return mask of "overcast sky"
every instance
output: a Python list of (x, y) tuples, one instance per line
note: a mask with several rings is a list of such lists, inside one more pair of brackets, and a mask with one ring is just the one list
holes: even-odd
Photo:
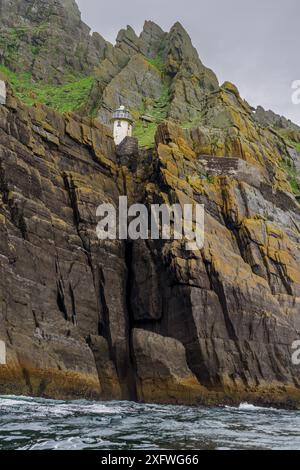
[(190, 35), (203, 63), (214, 70), (222, 84), (227, 79), (237, 85), (242, 95), (252, 105), (261, 105), (285, 116), (300, 124), (300, 105), (292, 104), (292, 82), (300, 79), (300, 29), (299, 25), (300, 15), (300, 0), (141, 0), (77, 0), (82, 13), (83, 20), (95, 31), (97, 31), (108, 40), (114, 43), (118, 31), (129, 23), (140, 34), (145, 19), (155, 21), (167, 32), (176, 21), (181, 22)]

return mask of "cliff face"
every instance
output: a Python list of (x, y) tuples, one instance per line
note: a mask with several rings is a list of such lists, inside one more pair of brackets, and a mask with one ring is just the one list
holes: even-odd
[[(105, 393), (111, 380), (112, 395), (120, 396), (122, 387), (124, 396), (128, 396), (130, 369), (128, 335), (128, 317), (125, 311), (126, 271), (124, 247), (118, 243), (101, 245), (96, 240), (95, 223), (95, 209), (101, 201), (117, 200), (119, 179), (113, 142), (109, 131), (100, 125), (92, 125), (90, 120), (77, 121), (70, 117), (64, 118), (45, 107), (27, 110), (11, 97), (7, 108), (1, 107), (1, 251), (3, 255), (1, 263), (1, 336), (8, 343), (8, 368), (1, 368), (1, 390), (5, 391), (62, 396), (98, 396)], [(100, 385), (97, 369), (105, 365), (106, 369)], [(117, 366), (120, 380), (115, 379)]]
[[(0, 393), (16, 393), (56, 397), (95, 397), (111, 399), (127, 398), (167, 403), (232, 403), (247, 399), (262, 403), (297, 406), (300, 401), (298, 368), (291, 363), (291, 345), (299, 336), (300, 274), (300, 208), (292, 194), (280, 188), (261, 164), (246, 162), (242, 169), (230, 159), (210, 157), (210, 165), (193, 150), (192, 143), (175, 124), (165, 123), (159, 127), (156, 137), (156, 149), (138, 151), (134, 140), (125, 141), (116, 151), (109, 130), (95, 121), (69, 114), (64, 117), (44, 106), (27, 108), (9, 94), (7, 105), (0, 107), (0, 176), (1, 284), (0, 337), (7, 345), (8, 363), (0, 368)], [(127, 193), (130, 202), (194, 202), (206, 204), (205, 246), (202, 251), (188, 252), (179, 241), (99, 241), (96, 236), (96, 207), (103, 202), (117, 203), (119, 195)]]
[[(185, 29), (177, 22), (167, 34), (156, 24), (147, 20), (139, 37), (130, 26), (120, 32), (114, 47), (83, 24), (74, 0), (1, 1), (0, 5), (1, 21), (0, 56), (1, 66), (9, 80), (7, 103), (0, 108), (0, 338), (7, 346), (7, 365), (0, 366), (0, 393), (17, 393), (59, 398), (134, 399), (166, 403), (236, 403), (242, 400), (286, 406), (300, 406), (299, 368), (292, 364), (292, 343), (299, 339), (300, 287), (300, 178), (299, 130), (296, 125), (260, 108), (255, 112), (241, 97), (236, 87), (227, 81), (220, 87), (214, 73), (203, 65)], [(129, 204), (198, 203), (205, 205), (205, 244), (202, 250), (189, 253), (179, 241), (99, 241), (96, 235), (96, 209), (103, 201), (117, 206), (119, 195), (128, 195)], [(129, 107), (135, 118), (135, 138), (127, 139), (116, 149), (109, 128), (105, 126), (113, 109), (121, 103)], [(30, 103), (42, 101), (58, 108), (73, 96), (78, 114), (61, 114), (41, 103), (28, 108), (15, 95)], [(87, 77), (89, 86), (79, 93), (77, 81), (64, 88), (70, 77)], [(147, 125), (138, 118), (146, 113), (151, 122)], [(19, 72), (27, 72), (17, 81)]]

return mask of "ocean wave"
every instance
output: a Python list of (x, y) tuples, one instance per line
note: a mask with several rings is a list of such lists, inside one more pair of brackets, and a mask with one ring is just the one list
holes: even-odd
[(8, 396), (0, 396), (0, 411), (6, 411), (17, 412), (22, 411), (25, 413), (33, 413), (36, 417), (55, 416), (70, 416), (80, 414), (102, 415), (103, 414), (119, 414), (124, 410), (120, 407), (103, 403), (98, 403), (81, 401), (75, 402), (67, 402), (50, 400), (46, 400), (39, 398), (35, 399), (35, 398), (20, 396), (14, 396), (10, 395)]

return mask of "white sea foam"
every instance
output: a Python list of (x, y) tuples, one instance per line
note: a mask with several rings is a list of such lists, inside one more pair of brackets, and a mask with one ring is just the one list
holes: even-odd
[(55, 408), (61, 412), (77, 413), (92, 414), (117, 414), (122, 411), (121, 407), (115, 407), (104, 404), (88, 404), (90, 403), (82, 404), (77, 404), (72, 403), (68, 404), (64, 404), (58, 406)]
[(281, 411), (275, 408), (269, 407), (267, 407), (257, 406), (250, 403), (244, 402), (245, 403), (241, 403), (238, 407), (226, 406), (225, 407), (226, 409), (231, 410), (249, 411)]
[(13, 395), (0, 395), (0, 400), (10, 399), (21, 400), (30, 401), (34, 401), (38, 399), (29, 396), (25, 396), (21, 395), (17, 396)]
[(261, 407), (259, 407), (249, 403), (245, 402), (246, 403), (241, 403), (239, 407), (240, 410), (253, 411), (258, 410), (262, 410), (267, 408)]
[(19, 400), (7, 398), (8, 399), (0, 399), (0, 408), (13, 407), (23, 405), (27, 405), (28, 403), (28, 402), (21, 400)]
[(69, 416), (77, 413), (100, 414), (118, 414), (122, 412), (122, 408), (119, 406), (102, 403), (84, 402), (81, 401), (75, 402), (49, 401), (45, 402), (41, 399), (37, 399), (29, 397), (8, 395), (9, 396), (0, 396), (0, 409), (4, 409), (11, 408), (12, 410), (20, 407), (24, 409), (27, 408), (33, 408), (32, 411), (40, 415), (48, 416), (51, 415)]
[(25, 396), (24, 399), (17, 397), (10, 398), (6, 397), (0, 397), (0, 412), (5, 413), (9, 412), (15, 414), (23, 413), (30, 414), (32, 418), (38, 419), (51, 418), (55, 419), (71, 417), (77, 415), (93, 415), (98, 416), (110, 414), (117, 415), (122, 411), (121, 407), (115, 406), (115, 407), (104, 404), (82, 403), (78, 404), (73, 402), (68, 403), (64, 402), (62, 403), (49, 401), (42, 403), (39, 398), (36, 402), (34, 399), (28, 401)]

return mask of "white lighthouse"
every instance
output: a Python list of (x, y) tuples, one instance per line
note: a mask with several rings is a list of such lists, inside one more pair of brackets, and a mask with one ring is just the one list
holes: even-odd
[(132, 130), (133, 120), (132, 116), (128, 110), (124, 106), (120, 106), (113, 114), (112, 118), (113, 126), (113, 133), (115, 144), (118, 145), (128, 136), (131, 137), (132, 135)]
[(6, 89), (6, 85), (4, 81), (0, 79), (0, 103), (1, 105), (5, 105), (6, 103), (6, 96), (7, 94)]

